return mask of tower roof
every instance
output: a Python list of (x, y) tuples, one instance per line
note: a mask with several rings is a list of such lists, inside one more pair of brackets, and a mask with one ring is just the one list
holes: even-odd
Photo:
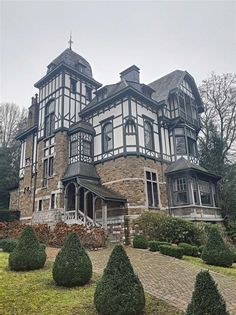
[(48, 65), (48, 73), (60, 64), (65, 64), (78, 71), (79, 71), (92, 78), (92, 70), (90, 65), (88, 61), (87, 61), (81, 56), (69, 48), (66, 49)]

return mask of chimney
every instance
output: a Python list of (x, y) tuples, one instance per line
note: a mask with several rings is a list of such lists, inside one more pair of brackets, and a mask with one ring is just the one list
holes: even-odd
[(140, 70), (137, 66), (133, 65), (132, 66), (121, 72), (120, 75), (121, 80), (124, 79), (128, 81), (139, 83), (140, 82), (139, 79), (139, 70)]

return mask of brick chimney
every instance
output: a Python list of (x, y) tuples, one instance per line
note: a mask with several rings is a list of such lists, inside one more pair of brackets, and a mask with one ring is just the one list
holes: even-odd
[(131, 66), (125, 70), (120, 73), (120, 77), (121, 79), (125, 79), (125, 80), (138, 83), (140, 82), (139, 77), (139, 70), (140, 70), (137, 66), (133, 65)]

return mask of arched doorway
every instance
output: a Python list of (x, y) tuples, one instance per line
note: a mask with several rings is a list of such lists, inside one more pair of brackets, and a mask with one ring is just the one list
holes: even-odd
[(67, 199), (67, 205), (66, 210), (69, 211), (75, 210), (75, 202), (76, 190), (75, 185), (74, 183), (70, 183), (67, 187), (67, 191), (66, 195)]

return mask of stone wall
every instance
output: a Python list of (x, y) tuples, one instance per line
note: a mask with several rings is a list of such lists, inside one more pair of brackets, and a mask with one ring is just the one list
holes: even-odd
[(9, 208), (14, 210), (19, 208), (18, 205), (18, 194), (19, 196), (18, 187), (17, 189), (11, 190), (10, 193), (10, 199)]
[(152, 160), (141, 157), (134, 157), (129, 156), (127, 157), (122, 157), (96, 165), (97, 172), (101, 178), (103, 185), (127, 198), (128, 215), (139, 215), (144, 211), (148, 209), (146, 193), (145, 169), (148, 168), (157, 172), (158, 176), (160, 196), (160, 209), (166, 208), (168, 206), (166, 186), (165, 176), (164, 173), (166, 166)]

